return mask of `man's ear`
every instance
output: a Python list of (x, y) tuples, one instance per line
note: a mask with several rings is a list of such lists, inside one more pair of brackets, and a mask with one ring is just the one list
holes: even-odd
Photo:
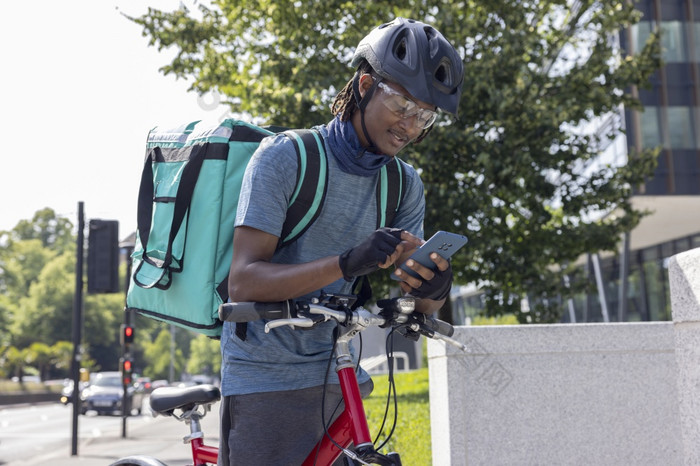
[(359, 89), (360, 97), (363, 98), (372, 85), (374, 80), (370, 73), (362, 73), (359, 78)]

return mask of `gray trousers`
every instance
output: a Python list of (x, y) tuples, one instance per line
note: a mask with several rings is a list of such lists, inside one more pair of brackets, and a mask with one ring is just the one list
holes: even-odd
[[(223, 398), (221, 406), (221, 431), (218, 466), (300, 466), (324, 434), (321, 404), (323, 396), (323, 387), (319, 386), (300, 390), (284, 391), (228, 396)], [(336, 419), (344, 408), (341, 391), (339, 385), (328, 385), (326, 389), (324, 414), (326, 424), (330, 418)], [(360, 385), (360, 391), (363, 398), (369, 395), (373, 388), (372, 380)], [(343, 464), (342, 455), (338, 462)]]

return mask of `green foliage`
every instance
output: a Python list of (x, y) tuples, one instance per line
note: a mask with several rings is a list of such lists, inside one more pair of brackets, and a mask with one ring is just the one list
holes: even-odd
[[(10, 376), (35, 371), (44, 378), (59, 378), (69, 376), (72, 346), (67, 340), (71, 340), (75, 287), (75, 237), (71, 222), (57, 215), (49, 208), (37, 211), (32, 220), (21, 220), (13, 230), (0, 232), (0, 341), (3, 375)], [(82, 365), (89, 369), (117, 370), (119, 357), (118, 324), (122, 317), (124, 298), (122, 293), (108, 295), (84, 295)]]
[(190, 354), (187, 361), (186, 370), (189, 374), (194, 374), (219, 375), (221, 368), (221, 358), (220, 341), (212, 339), (204, 335), (199, 334), (190, 341)]
[[(40, 374), (43, 379), (69, 377), (72, 358), (72, 326), (74, 307), (76, 257), (75, 252), (75, 238), (70, 222), (55, 215), (51, 209), (42, 209), (36, 213), (33, 220), (21, 220), (15, 230), (0, 232), (0, 377), (10, 377), (30, 373)], [(120, 343), (120, 326), (124, 321), (124, 293), (84, 294), (81, 353), (81, 366), (91, 371), (118, 370), (122, 349)], [(158, 365), (155, 371), (161, 377), (169, 373), (170, 337), (154, 346), (154, 340), (164, 329), (169, 336), (169, 326), (136, 314), (132, 319), (136, 329), (136, 339), (131, 351), (137, 369), (144, 369), (152, 358)], [(193, 344), (195, 362), (190, 362), (193, 372), (200, 373), (215, 373), (220, 369), (217, 341)], [(176, 359), (176, 376), (181, 376), (194, 334), (184, 330), (175, 333)], [(121, 275), (125, 275), (127, 269), (122, 264)]]
[(503, 314), (505, 315), (491, 316), (478, 316), (472, 319), (471, 325), (479, 326), (492, 325), (515, 325), (519, 324), (518, 318), (512, 314)]
[[(572, 8), (561, 0), (522, 2), (499, 0), (424, 3), (419, 0), (402, 2), (400, 7), (389, 1), (303, 1), (291, 2), (220, 0), (191, 12), (184, 4), (171, 13), (154, 9), (136, 19), (153, 46), (176, 50), (176, 58), (161, 71), (191, 80), (194, 92), (218, 92), (235, 112), (257, 116), (265, 122), (300, 127), (329, 121), (329, 104), (353, 73), (348, 65), (355, 46), (370, 29), (399, 15), (431, 22), (455, 44), (465, 61), (466, 76), (458, 119), (443, 117), (422, 144), (407, 149), (402, 156), (421, 170), (427, 196), (426, 237), (439, 229), (459, 231), (470, 237), (470, 243), (453, 260), (457, 283), (481, 283), (486, 294), (487, 314), (514, 313), (523, 321), (550, 322), (559, 320), (562, 310), (561, 301), (586, 287), (571, 264), (583, 253), (616, 250), (621, 233), (632, 230), (643, 215), (628, 202), (634, 189), (654, 172), (656, 152), (629, 153), (627, 165), (601, 163), (602, 144), (622, 131), (622, 120), (611, 116), (621, 105), (637, 109), (640, 103), (629, 94), (630, 88), (648, 85), (648, 78), (660, 64), (658, 36), (653, 35), (645, 48), (635, 56), (626, 56), (615, 48), (614, 34), (640, 20), (631, 2), (575, 2)], [(607, 120), (611, 123), (598, 133), (587, 128), (588, 122)], [(519, 310), (523, 296), (530, 296), (530, 311), (524, 316)], [(389, 281), (385, 275), (376, 289), (380, 295), (387, 293)]]
[(83, 335), (83, 342), (91, 357), (98, 361), (99, 369), (105, 371), (119, 369), (119, 359), (121, 355), (120, 338), (120, 326), (124, 319), (124, 293), (113, 293), (111, 294), (89, 294), (84, 296), (84, 307), (83, 318), (84, 322)]
[(171, 357), (171, 335), (170, 330), (163, 328), (153, 342), (144, 342), (145, 351), (146, 365), (143, 369), (143, 375), (147, 376), (153, 379), (168, 379), (172, 363), (175, 374), (181, 374), (185, 366), (185, 358), (180, 347), (175, 346), (173, 353), (173, 357)]
[(60, 341), (51, 346), (40, 342), (34, 342), (28, 347), (20, 349), (13, 346), (5, 346), (0, 348), (0, 378), (19, 377), (24, 374), (38, 374), (43, 381), (53, 378), (64, 378), (69, 375), (70, 363), (72, 356), (72, 344), (66, 341)]
[(39, 239), (22, 239), (10, 243), (3, 251), (1, 256), (2, 266), (2, 272), (0, 276), (0, 285), (8, 298), (17, 299), (28, 294), (30, 285), (36, 281), (45, 264), (51, 259), (56, 256), (56, 252), (44, 246)]
[(35, 239), (40, 241), (42, 246), (56, 252), (61, 253), (74, 247), (75, 241), (72, 229), (74, 225), (66, 218), (57, 216), (54, 210), (50, 208), (45, 208), (36, 212), (32, 220), (22, 220), (16, 225), (14, 229), (8, 232), (0, 232), (0, 244), (9, 243), (10, 245), (14, 242)]
[(28, 348), (19, 349), (13, 346), (7, 346), (2, 349), (2, 363), (0, 366), (3, 377), (21, 376), (24, 372), (24, 368), (28, 365)]
[[(385, 453), (394, 451), (399, 453), (403, 464), (418, 465), (431, 465), (431, 442), (428, 367), (419, 370), (394, 374), (397, 397), (398, 413), (398, 420), (394, 434), (381, 451)], [(384, 419), (387, 403), (387, 397), (389, 384), (386, 376), (373, 376), (375, 387), (370, 397), (363, 401), (370, 428), (370, 432), (373, 436), (377, 435)], [(384, 433), (375, 444), (379, 446), (385, 439), (393, 423), (393, 400), (390, 405), (388, 418), (384, 428)]]
[(35, 281), (30, 285), (28, 295), (19, 298), (19, 308), (23, 311), (16, 314), (13, 324), (13, 344), (23, 348), (37, 340), (52, 344), (58, 341), (66, 339), (66, 330), (71, 328), (72, 314), (75, 283), (75, 259), (74, 254), (67, 253), (54, 257), (45, 264)]

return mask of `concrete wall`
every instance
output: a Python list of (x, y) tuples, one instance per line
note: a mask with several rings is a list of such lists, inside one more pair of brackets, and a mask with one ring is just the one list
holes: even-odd
[(677, 376), (682, 439), (684, 450), (684, 462), (687, 466), (700, 464), (700, 249), (695, 249), (673, 257), (669, 264), (669, 274), (672, 309), (675, 333), (676, 357), (678, 368), (678, 378)]
[(455, 338), (470, 347), (469, 354), (435, 340), (428, 343), (433, 465), (655, 465), (700, 464), (700, 302), (700, 253), (699, 249), (675, 257), (670, 264), (673, 313), (675, 322), (471, 327), (457, 327)]

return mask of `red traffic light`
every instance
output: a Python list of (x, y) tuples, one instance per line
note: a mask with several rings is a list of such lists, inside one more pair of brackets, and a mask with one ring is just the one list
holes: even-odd
[(134, 335), (134, 327), (129, 325), (122, 325), (122, 339), (124, 344), (129, 344), (133, 343)]
[(126, 359), (122, 359), (121, 365), (122, 373), (122, 380), (124, 385), (130, 385), (132, 380), (132, 368), (133, 368), (131, 359)]

